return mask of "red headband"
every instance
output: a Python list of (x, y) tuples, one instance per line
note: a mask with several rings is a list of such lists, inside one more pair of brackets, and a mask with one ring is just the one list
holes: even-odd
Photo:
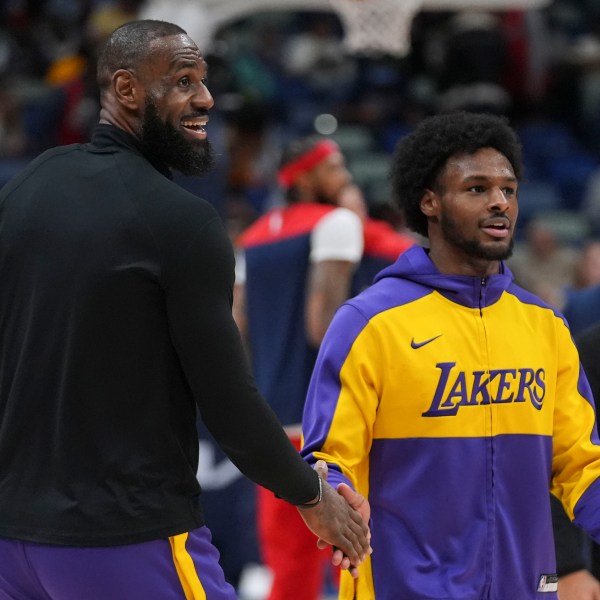
[(281, 185), (285, 187), (290, 187), (299, 175), (312, 169), (323, 160), (332, 154), (340, 152), (339, 146), (331, 140), (326, 139), (318, 142), (308, 151), (289, 163), (280, 168), (278, 175), (278, 180)]

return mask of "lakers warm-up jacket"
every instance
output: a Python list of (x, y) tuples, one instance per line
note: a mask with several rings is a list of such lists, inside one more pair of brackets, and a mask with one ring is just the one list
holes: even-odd
[(535, 296), (516, 286), (505, 264), (499, 274), (483, 278), (440, 275), (423, 248), (412, 247), (377, 277), (373, 286), (340, 307), (323, 342), (311, 382), (304, 417), (304, 456), (310, 463), (323, 457), (329, 464), (329, 483), (349, 483), (370, 500), (373, 553), (356, 582), (345, 572), (342, 577), (341, 599), (412, 600), (416, 599), (519, 600), (556, 598), (555, 558), (549, 503), (549, 489), (561, 500), (569, 516), (600, 540), (600, 451), (591, 392), (564, 318)]

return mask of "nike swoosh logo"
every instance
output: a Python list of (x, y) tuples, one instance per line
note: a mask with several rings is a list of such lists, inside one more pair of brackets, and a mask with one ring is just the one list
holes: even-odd
[(413, 349), (417, 349), (430, 343), (435, 340), (439, 338), (443, 334), (439, 334), (439, 335), (421, 342), (416, 342), (414, 338), (413, 338), (411, 342), (411, 346)]

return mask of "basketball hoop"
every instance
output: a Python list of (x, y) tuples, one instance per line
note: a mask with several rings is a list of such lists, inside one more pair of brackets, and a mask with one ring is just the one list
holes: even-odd
[(410, 34), (412, 21), (415, 15), (423, 4), (423, 0), (330, 0), (331, 5), (338, 14), (345, 29), (344, 45), (350, 52), (369, 54), (391, 54), (401, 57), (406, 55), (410, 49)]

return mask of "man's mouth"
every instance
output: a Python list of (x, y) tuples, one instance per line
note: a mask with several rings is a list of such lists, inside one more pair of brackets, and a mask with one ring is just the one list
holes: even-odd
[(488, 220), (483, 224), (482, 229), (484, 231), (490, 236), (499, 239), (508, 237), (510, 233), (510, 222), (506, 219), (500, 219)]
[(193, 118), (183, 119), (181, 122), (182, 127), (191, 135), (197, 139), (205, 139), (207, 135), (205, 127), (208, 122), (208, 117), (203, 117), (199, 118)]

